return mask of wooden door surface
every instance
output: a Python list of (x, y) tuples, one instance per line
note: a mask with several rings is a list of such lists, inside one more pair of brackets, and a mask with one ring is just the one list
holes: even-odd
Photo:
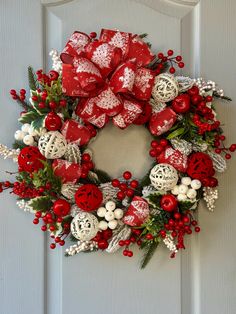
[[(161, 248), (156, 254), (146, 269), (141, 271), (139, 267), (140, 254), (136, 250), (133, 258), (128, 260), (118, 253), (113, 255), (103, 254), (83, 254), (69, 258), (64, 258), (64, 250), (50, 251), (47, 237), (31, 223), (32, 219), (31, 214), (23, 214), (17, 207), (13, 198), (7, 194), (1, 195), (0, 218), (0, 313), (7, 314), (151, 314), (234, 314), (236, 310), (236, 253), (234, 236), (236, 213), (235, 173), (236, 163), (234, 159), (225, 175), (220, 178), (220, 197), (214, 215), (202, 206), (199, 213), (199, 220), (203, 231), (198, 235), (194, 235), (187, 245), (187, 250), (173, 259), (169, 259), (167, 249)], [(8, 91), (12, 88), (20, 89), (27, 84), (26, 70), (28, 65), (32, 65), (35, 69), (43, 67), (49, 68), (48, 53), (53, 48), (60, 50), (65, 46), (66, 40), (75, 29), (85, 32), (98, 31), (102, 28), (114, 28), (135, 33), (148, 33), (154, 51), (168, 50), (170, 48), (183, 55), (186, 65), (184, 72), (196, 77), (200, 76), (217, 81), (234, 100), (229, 104), (218, 102), (218, 111), (226, 125), (225, 129), (229, 142), (235, 141), (236, 127), (234, 120), (236, 114), (235, 57), (236, 2), (232, 0), (187, 0), (76, 0), (72, 1), (46, 0), (0, 0), (0, 142), (10, 146), (12, 142), (19, 110), (8, 96)], [(117, 143), (113, 143), (105, 133), (96, 147), (97, 160), (102, 168), (115, 175), (125, 166), (136, 169), (139, 176), (146, 170), (141, 167), (144, 156), (146, 133), (130, 131), (122, 144), (125, 151), (132, 139), (133, 152), (125, 156), (118, 148), (121, 142), (120, 134), (113, 130), (109, 130), (116, 136)], [(14, 171), (15, 167), (10, 161), (0, 160), (1, 179), (5, 177), (5, 170)], [(116, 156), (115, 162), (108, 158), (104, 159), (104, 148), (109, 156)]]

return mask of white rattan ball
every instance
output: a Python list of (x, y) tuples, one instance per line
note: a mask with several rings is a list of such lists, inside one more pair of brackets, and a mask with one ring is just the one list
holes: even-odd
[(174, 76), (170, 74), (166, 73), (164, 73), (157, 76), (156, 77), (154, 86), (152, 90), (152, 95), (155, 101), (158, 102), (168, 102), (174, 99), (178, 94), (178, 83)]
[(178, 179), (178, 175), (176, 169), (172, 166), (168, 164), (162, 163), (153, 167), (150, 173), (150, 177), (151, 183), (157, 190), (163, 191), (167, 191), (172, 189), (177, 183)]
[(98, 220), (93, 214), (85, 212), (79, 212), (73, 219), (71, 223), (71, 232), (74, 237), (82, 241), (88, 241), (95, 237), (99, 229), (98, 227), (99, 223)]
[(57, 131), (51, 131), (46, 133), (39, 138), (38, 147), (42, 155), (43, 155), (48, 159), (56, 159), (62, 157), (65, 153), (67, 148), (67, 144), (66, 140), (62, 135), (62, 134)]

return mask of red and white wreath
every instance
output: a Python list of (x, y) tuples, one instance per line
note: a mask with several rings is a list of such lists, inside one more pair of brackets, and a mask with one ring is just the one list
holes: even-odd
[[(88, 35), (77, 31), (73, 33), (60, 55), (54, 50), (50, 53), (53, 63), (52, 70), (47, 74), (40, 70), (34, 74), (32, 67), (28, 68), (30, 91), (29, 101), (26, 97), (26, 89), (21, 89), (18, 94), (14, 89), (10, 91), (11, 97), (24, 107), (19, 118), (21, 129), (16, 131), (13, 150), (1, 144), (0, 153), (5, 158), (11, 158), (19, 165), (15, 183), (7, 181), (1, 183), (0, 190), (9, 190), (18, 197), (17, 203), (19, 207), (34, 214), (33, 224), (41, 226), (42, 231), (49, 231), (52, 241), (49, 247), (64, 246), (68, 234), (75, 243), (66, 249), (66, 255), (70, 256), (82, 252), (104, 251), (112, 254), (122, 247), (124, 256), (132, 257), (133, 253), (131, 247), (136, 244), (145, 251), (142, 266), (146, 265), (158, 245), (163, 242), (170, 251), (173, 258), (180, 249), (185, 248), (184, 237), (201, 230), (195, 218), (200, 199), (204, 199), (209, 210), (213, 210), (218, 196), (216, 173), (226, 171), (226, 161), (236, 149), (236, 143), (226, 147), (224, 143), (225, 138), (213, 104), (215, 98), (228, 99), (213, 81), (207, 81), (181, 76), (174, 76), (175, 68), (183, 68), (184, 64), (180, 55), (174, 56), (173, 50), (156, 54), (151, 51), (150, 44), (145, 42), (145, 34), (139, 35), (107, 29), (102, 29), (100, 36), (93, 32)], [(127, 170), (118, 178), (112, 178), (105, 172), (95, 167), (89, 144), (109, 122), (124, 130), (133, 124), (148, 128), (153, 137), (147, 157), (153, 159), (153, 165), (144, 178), (137, 178)]]

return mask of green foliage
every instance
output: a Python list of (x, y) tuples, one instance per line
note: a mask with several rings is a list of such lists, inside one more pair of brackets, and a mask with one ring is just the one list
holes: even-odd
[(30, 65), (28, 68), (28, 81), (30, 89), (35, 91), (38, 87), (38, 86), (35, 75), (33, 68)]
[(147, 199), (148, 199), (148, 202), (156, 209), (160, 209), (160, 200), (162, 195), (161, 194), (157, 192), (157, 193), (150, 194)]
[(44, 120), (46, 116), (47, 115), (43, 115), (39, 117), (38, 118), (31, 122), (32, 127), (37, 131), (38, 131), (42, 128), (44, 124)]
[(169, 140), (177, 137), (181, 135), (185, 132), (185, 128), (181, 127), (177, 129), (170, 133), (170, 134), (165, 138)]
[(113, 179), (104, 171), (99, 169), (95, 169), (93, 170), (94, 172), (98, 177), (99, 183), (106, 183), (111, 181)]
[(41, 196), (39, 197), (38, 197), (31, 199), (29, 204), (34, 210), (39, 211), (43, 211), (43, 212), (47, 211), (51, 208), (53, 203), (50, 197), (48, 196)]
[(141, 262), (141, 269), (144, 269), (147, 265), (153, 256), (159, 244), (159, 241), (148, 241), (144, 248), (143, 247), (144, 252), (142, 261)]
[(29, 123), (29, 124), (40, 117), (39, 113), (37, 113), (37, 111), (32, 108), (32, 109), (23, 115), (17, 120), (23, 124), (28, 123)]
[(20, 150), (27, 146), (28, 145), (25, 145), (22, 141), (18, 141), (16, 139), (12, 146), (14, 150), (15, 149), (20, 149)]
[(50, 163), (43, 161), (41, 162), (44, 164), (44, 168), (39, 170), (33, 174), (33, 177), (32, 182), (35, 187), (38, 188), (42, 186), (45, 186), (48, 181), (51, 185), (51, 190), (49, 190), (48, 192), (46, 189), (45, 193), (51, 193), (51, 191), (52, 190), (53, 192), (60, 193), (62, 184), (60, 178), (54, 174), (53, 168), (52, 167)]

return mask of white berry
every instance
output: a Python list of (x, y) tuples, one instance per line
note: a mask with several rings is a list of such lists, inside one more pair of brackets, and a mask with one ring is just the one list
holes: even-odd
[(104, 230), (106, 230), (108, 227), (108, 223), (105, 221), (100, 221), (99, 224), (99, 229)]
[(177, 198), (179, 202), (180, 201), (185, 201), (187, 198), (186, 194), (178, 194)]
[(197, 195), (197, 193), (195, 189), (189, 189), (187, 193), (187, 197), (191, 199), (195, 199)]
[(186, 194), (188, 190), (188, 189), (187, 185), (182, 184), (180, 185), (179, 186), (179, 194)]
[(21, 130), (26, 133), (28, 133), (29, 127), (30, 129), (30, 124), (26, 123), (22, 125)]
[(181, 179), (181, 183), (187, 186), (191, 184), (191, 178), (189, 177), (184, 177)]
[(174, 186), (174, 187), (171, 191), (172, 194), (174, 195), (178, 195), (179, 193), (179, 186), (178, 185)]
[(192, 188), (196, 190), (200, 188), (201, 186), (201, 182), (199, 180), (195, 179), (193, 181), (192, 179), (191, 186)]
[(106, 212), (106, 208), (104, 207), (100, 207), (99, 209), (98, 207), (97, 214), (99, 217), (105, 217)]
[(114, 220), (115, 216), (113, 212), (111, 211), (107, 211), (105, 215), (106, 222), (107, 221), (109, 221)]
[(19, 141), (22, 141), (26, 134), (26, 133), (20, 130), (17, 130), (14, 135), (15, 139)]
[(122, 209), (118, 208), (116, 210), (115, 208), (114, 214), (116, 219), (118, 219), (118, 220), (122, 218), (124, 213)]
[(23, 140), (24, 144), (29, 145), (29, 146), (33, 145), (34, 141), (34, 138), (30, 135), (26, 135)]
[(115, 229), (116, 228), (118, 224), (117, 220), (111, 220), (110, 222), (109, 220), (108, 227), (111, 229)]
[(114, 211), (116, 207), (116, 206), (115, 202), (111, 201), (108, 201), (105, 205), (106, 209), (109, 211)]

